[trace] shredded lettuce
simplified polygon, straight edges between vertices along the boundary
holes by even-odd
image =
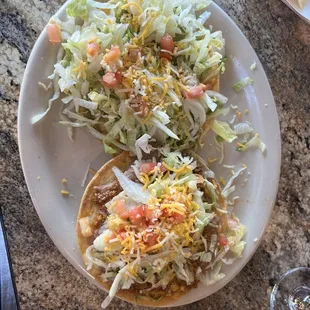
[[[85,20],[88,20],[88,9],[87,0],[77,0],[73,1],[68,4],[66,12],[67,12],[67,15],[75,18],[79,17]]]
[[[250,67],[251,71],[257,70],[256,69],[257,65],[255,61],[254,62]]]
[[[220,103],[225,104],[227,103],[228,99],[228,98],[224,96],[217,92],[208,90],[208,91],[205,92],[210,96],[213,97],[219,101]]]
[[[243,79],[242,79],[237,83],[233,85],[233,89],[237,92],[241,91],[242,89],[251,84],[254,82],[251,78],[247,77]]]
[[[198,276],[200,281],[205,285],[211,285],[225,277],[225,274],[221,273],[220,272],[222,266],[222,262],[218,262],[213,269],[208,269],[208,271],[204,274],[199,274]]]
[[[234,126],[234,130],[236,134],[237,135],[241,135],[251,133],[253,132],[253,128],[247,123],[239,123],[235,125]]]
[[[215,120],[211,126],[212,130],[219,136],[225,140],[225,141],[230,142],[235,141],[233,140],[237,139],[236,133],[231,129],[227,123],[221,121]]]
[[[142,185],[135,182],[131,180],[122,172],[116,167],[113,167],[112,169],[121,186],[128,196],[130,197],[134,200],[141,203],[146,204],[150,196],[149,192],[145,190],[144,192],[142,189]]]
[[[183,93],[185,87],[195,87],[202,83],[208,83],[213,78],[217,78],[223,64],[223,55],[219,52],[223,47],[225,42],[220,31],[213,32],[203,26],[210,15],[209,11],[199,12],[211,3],[206,0],[202,2],[194,0],[188,2],[176,0],[169,2],[162,0],[156,1],[146,0],[141,3],[135,2],[102,2],[91,0],[72,0],[67,7],[67,20],[63,21],[55,17],[51,22],[56,23],[61,32],[63,55],[57,59],[52,77],[58,85],[59,91],[54,87],[55,95],[49,105],[63,93],[67,96],[63,101],[66,105],[73,100],[75,106],[67,106],[62,110],[70,122],[87,124],[94,129],[88,129],[93,136],[103,141],[105,150],[110,154],[126,149],[137,155],[140,149],[134,143],[146,134],[153,136],[148,145],[154,147],[170,146],[171,150],[196,148],[205,133],[203,127],[207,119],[223,115],[225,110],[222,106],[228,99],[213,91],[205,91],[203,96],[190,102]],[[177,51],[167,51],[173,58],[168,62],[162,62],[160,55],[160,40],[167,33],[173,37],[175,46],[180,45]],[[122,78],[115,87],[108,87],[101,79],[108,74],[114,74],[121,71]],[[112,47],[120,49],[120,58],[110,63],[106,57]],[[45,114],[34,117],[33,122],[39,122],[49,110]],[[146,47],[136,52],[133,46]],[[68,130],[73,130],[71,125]],[[180,75],[181,70],[184,74]]]
[[[217,104],[209,97],[207,93],[204,93],[203,95],[203,99],[210,110],[213,112],[216,110],[217,106]]]
[[[259,148],[263,154],[266,150],[266,145],[262,142],[258,135],[259,134],[255,134],[253,138],[251,138],[248,142],[244,144],[246,148],[246,149],[251,148]]]
[[[192,88],[205,83],[209,84],[223,70],[226,59],[222,54],[225,43],[221,31],[212,32],[212,28],[208,29],[202,26],[210,15],[208,11],[200,12],[198,8],[208,6],[211,2],[206,0],[201,3],[195,0],[189,2],[174,0],[168,3],[163,0],[156,1],[146,0],[142,3],[110,2],[99,2],[92,0],[72,0],[67,7],[67,21],[62,21],[55,17],[51,22],[56,23],[61,32],[62,46],[58,54],[53,74],[49,77],[54,82],[54,95],[46,112],[33,117],[32,122],[40,122],[50,109],[52,103],[62,94],[67,95],[62,100],[65,105],[62,112],[67,118],[61,120],[66,126],[71,140],[73,127],[86,127],[93,136],[103,142],[105,151],[110,154],[115,154],[121,150],[128,150],[141,158],[143,149],[136,144],[146,134],[152,137],[147,144],[147,149],[169,146],[171,150],[195,149],[203,145],[202,140],[211,124],[215,133],[229,143],[235,140],[235,135],[227,123],[216,121],[217,117],[228,114],[229,108],[224,107],[228,99],[214,90],[205,90],[200,98],[190,99],[186,97]],[[163,62],[159,56],[161,49],[160,44],[161,38],[167,33],[172,35],[177,51],[166,51],[171,57],[171,61]],[[101,78],[115,73],[122,74],[116,86],[109,87]],[[120,57],[111,63],[106,59],[112,47],[119,49]],[[252,81],[246,77],[240,85],[243,87]],[[138,51],[135,47],[132,53],[133,46],[146,46]]]
[[[249,138],[248,136],[248,141],[239,146],[237,149],[238,152],[243,152],[249,149],[250,148],[259,148],[263,154],[266,152],[266,146],[260,139],[258,134],[251,134],[253,132],[250,132],[250,136]]]
[[[150,121],[152,123],[156,126],[166,134],[171,137],[177,140],[179,140],[179,137],[171,130],[164,124],[161,121],[154,117],[152,117]]]
[[[150,145],[149,144],[149,139],[151,139],[151,136],[147,134],[142,135],[140,138],[136,140],[135,144],[136,152],[138,160],[141,160],[142,158],[142,151],[143,151],[148,154],[152,151],[153,147]]]
[[[221,272],[222,263],[229,264],[236,258],[241,256],[245,243],[242,239],[245,233],[245,227],[230,215],[222,201],[224,194],[212,179],[214,175],[206,167],[201,170],[194,158],[184,155],[178,151],[171,152],[168,147],[161,149],[165,155],[157,162],[136,160],[132,166],[133,170],[124,173],[114,166],[112,169],[124,191],[114,197],[105,205],[109,213],[92,245],[88,248],[85,254],[89,269],[95,266],[102,268],[101,278],[105,281],[113,282],[108,296],[102,305],[106,307],[119,289],[129,289],[135,284],[148,284],[147,292],[159,288],[171,292],[171,287],[178,281],[183,281],[186,285],[190,285],[197,281],[201,281],[204,285],[211,285],[226,276]],[[228,241],[227,245],[221,247],[217,230],[220,213],[225,213],[227,217],[227,228],[222,232]],[[131,181],[127,175],[134,172],[140,182]],[[143,143],[145,147],[148,143],[150,136],[145,135]],[[149,236],[152,240],[152,245],[148,244]],[[230,191],[233,178],[228,184]]]
[[[105,143],[104,144],[104,149],[107,154],[113,155],[118,151]]]
[[[246,242],[241,240],[244,236],[246,232],[246,229],[244,225],[240,223],[236,229],[228,231],[228,236],[230,251],[232,251],[238,257],[240,257],[245,246]]]
[[[236,171],[234,173],[232,177],[231,175],[231,177],[226,184],[222,192],[224,197],[227,197],[229,194],[230,193],[229,190],[233,182],[240,174],[242,172],[246,169],[247,169],[246,167],[242,167],[240,168]]]
[[[54,92],[53,96],[48,102],[48,107],[46,111],[35,116],[31,119],[32,124],[34,124],[40,121],[47,115],[51,108],[54,101],[56,101],[60,96],[60,90],[58,82],[59,82],[59,75],[55,73],[50,77],[53,81],[53,86]],[[57,54],[57,61],[60,61],[62,58],[64,54],[64,49],[62,48],[60,48]]]

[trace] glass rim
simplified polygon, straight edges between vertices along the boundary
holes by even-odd
[[[269,307],[270,305],[270,310],[274,310],[275,308],[275,297],[278,290],[280,284],[284,278],[285,278],[289,275],[296,272],[297,271],[306,271],[310,272],[310,267],[296,267],[287,271],[283,274],[280,277],[277,281],[273,288],[271,292],[270,298],[270,302]]]

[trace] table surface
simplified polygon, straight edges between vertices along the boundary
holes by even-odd
[[[278,277],[288,269],[298,266],[310,266],[310,111],[310,28],[279,0],[216,0],[241,29],[249,40],[259,57],[267,74],[275,98],[280,120],[282,139],[282,166],[278,197],[268,229],[259,248],[247,265],[234,280],[217,293],[194,304],[182,307],[179,309],[266,309],[271,289]],[[43,27],[64,1],[60,0],[2,0],[0,10],[0,206],[3,210],[19,297],[22,309],[99,309],[105,294],[85,279],[67,262],[54,245],[41,224],[30,199],[21,168],[17,140],[17,111],[20,88],[26,63],[32,48]],[[112,303],[111,309],[134,309],[131,305],[116,299]]]

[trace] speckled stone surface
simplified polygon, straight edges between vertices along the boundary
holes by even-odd
[[[266,71],[275,97],[280,120],[283,145],[281,177],[277,201],[269,227],[258,250],[242,272],[224,288],[215,294],[194,304],[182,307],[179,309],[214,309],[219,310],[242,309],[266,309],[271,288],[280,274],[295,266],[310,266],[310,131],[309,127],[310,117],[310,27],[302,21],[279,0],[216,0],[218,4],[231,16],[247,37],[256,51]],[[87,281],[65,260],[47,235],[34,209],[25,183],[18,153],[16,124],[19,93],[23,74],[31,49],[40,32],[50,17],[64,1],[60,0],[0,0],[0,206],[3,211],[21,306],[24,310],[49,309],[98,309],[105,294]],[[110,309],[132,309],[131,305],[115,299]]]

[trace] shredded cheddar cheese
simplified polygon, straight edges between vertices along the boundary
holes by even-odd
[[[162,95],[161,94],[161,99],[162,101],[165,97],[168,91],[169,87],[167,83],[164,84],[164,89]]]
[[[130,2],[126,4],[121,7],[123,10],[127,9],[128,7],[133,6],[137,8],[139,12],[139,15],[142,14],[143,11],[141,7],[138,3],[134,2]]]
[[[223,177],[220,177],[219,181],[224,187],[226,183]]]
[[[219,159],[217,157],[212,159],[210,158],[208,158],[208,161],[209,163],[213,163],[217,161]]]
[[[241,142],[237,142],[237,144],[240,148],[245,149],[246,149],[246,146],[245,145],[240,143]]]
[[[150,111],[146,117],[142,122],[144,124],[145,124],[149,121],[153,114],[153,111]]]
[[[237,111],[236,114],[237,118],[240,120],[242,116],[242,113],[239,111]]]

